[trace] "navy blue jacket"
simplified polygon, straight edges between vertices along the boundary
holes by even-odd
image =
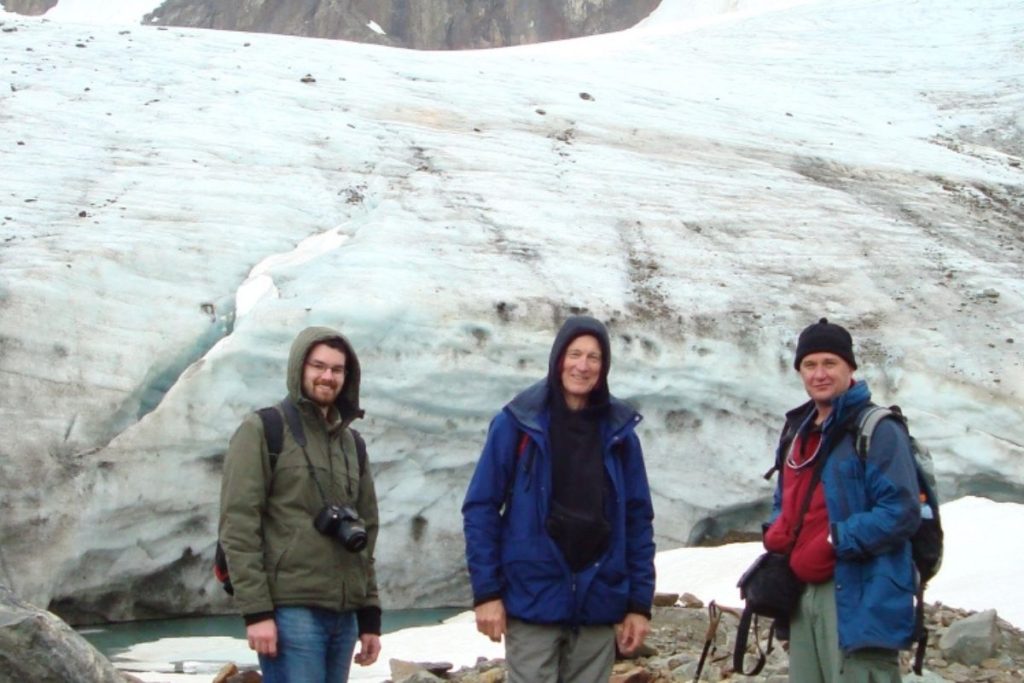
[[[654,566],[653,511],[640,442],[634,430],[641,417],[631,407],[609,395],[609,408],[601,426],[605,472],[612,491],[605,501],[605,515],[611,526],[611,540],[606,554],[574,575],[545,527],[551,495],[551,455],[548,436],[548,381],[543,379],[514,398],[491,422],[487,440],[462,506],[467,560],[476,605],[500,596],[508,615],[532,623],[576,625],[611,624],[620,622],[628,611],[649,615],[655,587]],[[524,433],[530,442],[520,455],[519,443]]]
[[[823,426],[822,448],[832,447],[822,473],[822,481],[837,560],[834,577],[840,648],[845,652],[866,648],[905,649],[911,645],[914,628],[915,573],[909,539],[920,523],[919,491],[915,466],[906,429],[894,419],[882,420],[873,434],[866,460],[856,454],[851,420],[870,403],[870,392],[865,382],[859,381],[834,400],[832,411]],[[787,431],[812,418],[816,410],[812,401],[787,413]],[[786,455],[779,450],[776,455],[780,473],[774,499],[772,520],[780,513]]]

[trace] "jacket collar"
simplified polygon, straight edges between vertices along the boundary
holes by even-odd
[[[525,431],[542,432],[546,430],[549,413],[549,386],[546,379],[535,383],[516,396],[504,408],[520,425]],[[609,404],[606,419],[610,434],[616,434],[625,428],[639,422],[640,416],[632,407],[613,396],[609,396]]]
[[[822,426],[822,432],[827,433],[831,431],[834,425],[845,425],[852,416],[858,414],[861,408],[869,403],[871,398],[871,392],[865,380],[858,380],[849,389],[832,400],[832,410]],[[790,425],[797,424],[802,428],[805,423],[812,419],[816,410],[814,402],[810,400],[786,413],[786,423]]]

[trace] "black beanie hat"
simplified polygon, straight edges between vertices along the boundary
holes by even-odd
[[[837,355],[845,360],[853,369],[857,369],[852,346],[852,337],[846,329],[839,325],[829,323],[827,318],[821,318],[819,322],[806,327],[799,336],[794,364],[794,368],[799,370],[801,360],[807,355],[818,352],[829,352]]]

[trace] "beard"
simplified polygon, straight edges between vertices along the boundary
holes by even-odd
[[[337,383],[315,382],[312,388],[312,392],[306,392],[309,400],[321,407],[327,408],[333,405],[337,398],[340,392],[340,388]]]

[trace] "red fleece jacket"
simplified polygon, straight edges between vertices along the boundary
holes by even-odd
[[[792,537],[798,516],[813,475],[814,465],[810,463],[798,470],[785,463],[781,512],[765,534],[764,545],[771,552],[790,553],[790,566],[798,578],[809,583],[822,583],[832,578],[836,560],[834,549],[828,539],[829,523],[823,485],[818,482],[795,543]],[[821,436],[820,431],[813,430],[808,434],[795,437],[792,447],[793,460],[798,464],[803,463],[816,452]]]

